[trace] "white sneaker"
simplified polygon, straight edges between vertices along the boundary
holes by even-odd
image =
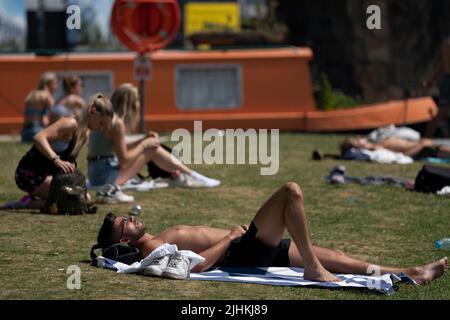
[[[144,182],[144,180],[137,176],[134,177],[130,179],[121,186],[122,191],[123,190],[126,190],[135,189],[137,185],[138,186]]]
[[[104,186],[99,190],[97,191],[96,196],[96,202],[100,204],[110,204],[125,203],[129,203],[134,202],[134,198],[135,197],[124,194],[118,186],[109,184]]]
[[[184,279],[188,278],[190,274],[190,262],[189,258],[178,253],[176,253],[176,254],[172,256],[167,266],[163,271],[162,273],[162,277],[181,280]]]
[[[163,271],[167,266],[170,260],[171,256],[172,255],[168,254],[166,255],[165,255],[155,259],[150,265],[145,268],[143,273],[144,275],[155,276],[160,276],[164,272]]]
[[[215,187],[219,185],[220,185],[220,181],[218,180],[208,178],[206,179],[199,179],[187,174],[181,174],[177,177],[172,178],[174,179],[169,180],[169,186],[172,187],[179,187],[194,188],[211,187]]]
[[[203,185],[205,187],[216,187],[220,185],[221,183],[219,180],[210,178],[198,173],[199,172],[193,171],[192,170],[191,177],[195,180],[200,181]]]

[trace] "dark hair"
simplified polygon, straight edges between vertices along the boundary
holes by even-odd
[[[341,151],[341,155],[342,155],[348,151],[349,149],[353,148],[353,144],[352,143],[351,138],[347,138],[341,142],[339,146]]]
[[[71,90],[78,82],[82,82],[82,80],[80,77],[73,75],[68,75],[63,78],[63,90],[66,95],[69,95]]]
[[[100,229],[97,237],[97,241],[98,247],[103,248],[105,248],[113,244],[112,239],[112,232],[115,219],[117,218],[113,213],[109,212],[105,217],[103,221],[103,223]]]

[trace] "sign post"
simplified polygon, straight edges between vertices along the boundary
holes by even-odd
[[[112,29],[121,42],[129,49],[138,53],[133,65],[134,80],[139,81],[139,87],[141,116],[140,131],[145,134],[145,81],[152,79],[152,62],[150,56],[145,55],[163,48],[170,44],[177,36],[181,21],[180,8],[177,0],[116,0],[113,7],[111,18]]]
[[[140,132],[144,134],[146,133],[145,122],[145,81],[152,79],[152,64],[151,57],[144,54],[138,54],[134,60],[133,69],[134,79],[139,82],[140,111]]]

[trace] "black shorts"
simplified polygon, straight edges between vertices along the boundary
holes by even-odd
[[[290,263],[288,254],[290,245],[290,239],[283,239],[277,247],[270,246],[255,238],[257,231],[256,225],[252,222],[248,231],[241,237],[233,241],[226,252],[224,260],[221,266],[226,267],[289,267]]]
[[[435,158],[438,157],[438,154],[440,150],[440,147],[438,146],[427,147],[429,146],[422,148],[414,157],[413,156],[414,160],[419,160],[425,158],[431,157]]]
[[[36,188],[40,186],[44,182],[48,175],[38,173],[34,171],[27,169],[23,168],[19,166],[16,170],[15,175],[15,180],[18,187],[22,190],[30,194],[34,192]]]

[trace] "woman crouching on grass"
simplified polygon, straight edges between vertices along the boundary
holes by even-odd
[[[15,177],[16,183],[19,188],[30,195],[21,199],[17,207],[32,208],[38,208],[43,202],[38,205],[34,201],[30,201],[33,197],[42,200],[46,200],[49,194],[50,186],[53,176],[59,172],[69,173],[74,171],[76,167],[76,159],[80,151],[87,141],[89,131],[96,131],[111,124],[113,113],[111,102],[101,94],[95,94],[90,99],[86,108],[85,106],[78,116],[62,118],[33,137],[34,144],[31,148],[20,161],[16,170]]]
[[[101,203],[124,203],[133,201],[133,197],[123,194],[119,187],[134,177],[151,161],[160,168],[173,175],[172,181],[175,186],[188,187],[217,187],[221,181],[206,177],[190,169],[179,161],[174,161],[170,153],[160,145],[158,135],[151,131],[144,137],[130,144],[125,141],[125,136],[137,126],[140,107],[138,89],[131,84],[125,83],[115,90],[111,98],[115,116],[110,127],[103,130],[92,133],[89,140],[88,157],[88,173],[89,181],[92,186],[102,186],[97,195],[97,201]]]

